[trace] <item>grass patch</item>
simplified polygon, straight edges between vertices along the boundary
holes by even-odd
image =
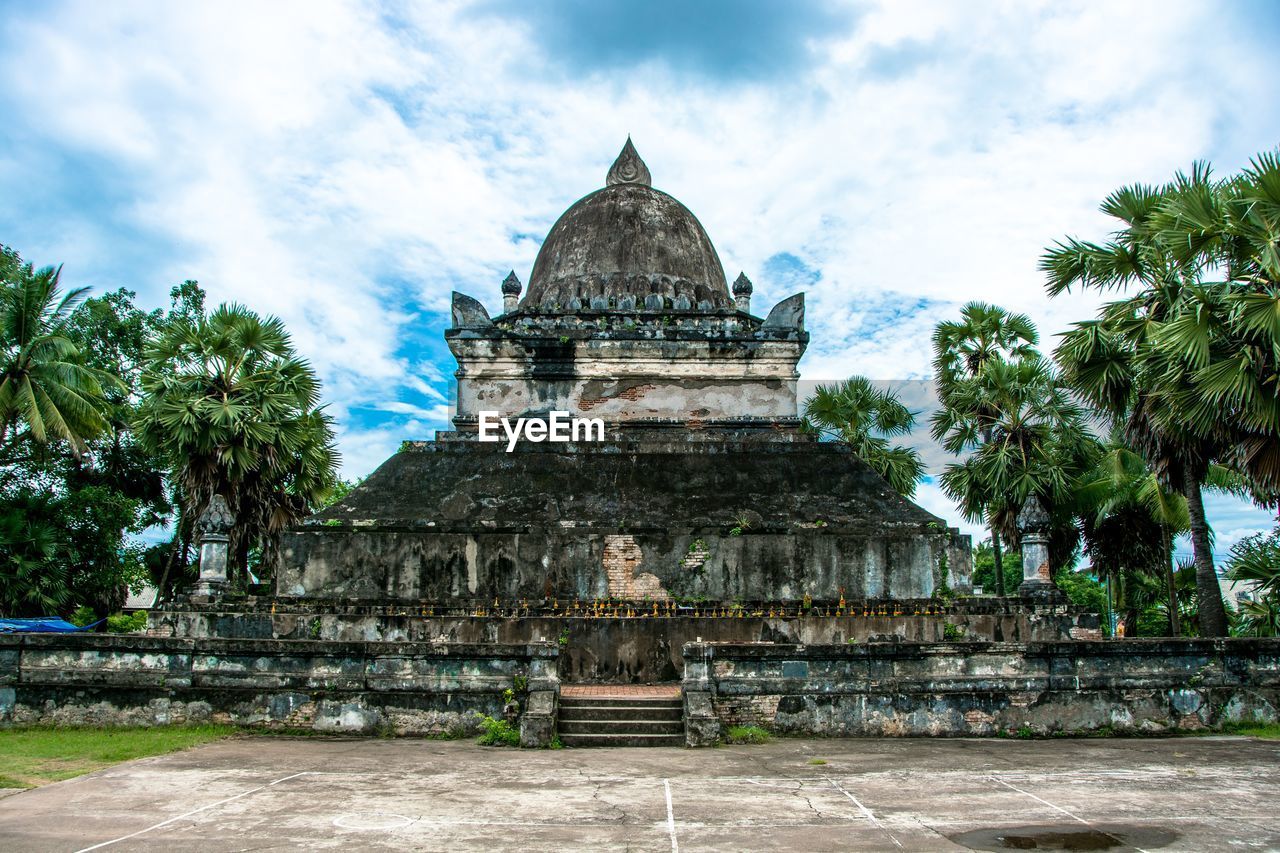
[[[1220,732],[1208,732],[1208,734],[1232,734],[1271,740],[1280,740],[1280,723],[1246,722],[1237,722],[1227,723],[1222,726]]]
[[[825,765],[828,763],[826,760],[818,758],[813,758],[808,761],[808,764],[816,766]]]
[[[771,734],[765,729],[759,726],[749,725],[747,726],[731,726],[726,730],[724,739],[727,744],[763,744],[771,741]]]
[[[176,751],[234,734],[238,730],[232,726],[203,725],[199,726],[164,726],[149,728],[20,727],[0,730],[0,788],[28,788],[76,777],[120,762]]]

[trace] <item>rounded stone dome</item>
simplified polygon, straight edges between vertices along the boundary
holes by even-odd
[[[573,204],[555,223],[539,251],[521,307],[544,312],[587,310],[725,310],[733,307],[722,265],[707,234],[694,215],[675,198],[648,185],[649,173],[629,141],[608,175],[608,185]]]

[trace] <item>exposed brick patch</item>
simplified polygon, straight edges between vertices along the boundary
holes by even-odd
[[[613,399],[619,399],[633,402],[639,400],[648,392],[655,389],[657,385],[646,383],[629,386],[610,397],[581,397],[578,402],[578,407],[580,411],[586,412]]]
[[[666,600],[670,597],[658,578],[650,573],[636,573],[643,560],[643,554],[632,535],[615,534],[606,536],[602,561],[607,578],[610,597],[632,599]]]
[[[753,696],[727,697],[718,696],[713,700],[717,718],[725,725],[755,725],[771,729],[774,725],[781,695],[757,695]]]

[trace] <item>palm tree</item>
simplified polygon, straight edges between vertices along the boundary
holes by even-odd
[[[1183,496],[1164,487],[1142,457],[1124,445],[1121,434],[1114,434],[1100,459],[1077,483],[1075,489],[1076,510],[1081,519],[1086,551],[1097,574],[1122,579],[1132,573],[1146,573],[1161,580],[1164,586],[1170,636],[1181,636],[1180,610],[1174,573],[1173,538],[1189,529],[1187,505]]]
[[[1232,547],[1228,575],[1234,580],[1254,583],[1252,599],[1240,602],[1236,631],[1246,636],[1280,636],[1280,528],[1265,536],[1260,534],[1245,538]]]
[[[937,326],[933,336],[935,382],[942,409],[932,417],[932,436],[939,441],[954,425],[965,422],[973,439],[966,443],[975,446],[990,440],[994,421],[1000,416],[992,409],[960,409],[959,395],[966,385],[973,382],[986,365],[994,361],[1009,361],[1037,355],[1035,348],[1038,338],[1034,325],[1026,315],[1011,313],[1000,307],[974,301],[962,306],[960,322],[944,321]],[[975,520],[986,517],[991,530],[995,565],[1002,565],[1001,537],[998,516],[1009,515],[1009,507],[991,503],[999,497],[984,488],[964,470],[955,469],[951,478],[951,497],[959,501],[966,517]],[[1005,593],[1002,573],[997,571],[997,594],[1003,597]]]
[[[992,361],[1013,361],[1036,356],[1037,330],[1026,314],[1013,314],[999,306],[976,301],[961,307],[959,321],[942,321],[933,332],[933,371],[941,409],[932,416],[933,441],[942,441],[943,434],[965,422],[970,438],[965,446],[976,447],[991,440],[992,426],[1000,415],[993,409],[960,409],[960,395]],[[999,505],[1000,496],[985,489],[961,467],[952,466],[950,494],[969,520],[986,519],[991,532],[991,543],[997,566],[1002,565],[1001,526],[1018,513],[1018,508]],[[1004,574],[996,572],[996,594],[1005,595]]]
[[[85,448],[85,440],[107,429],[108,423],[102,412],[104,385],[122,386],[117,378],[85,366],[78,361],[79,352],[65,332],[69,316],[87,292],[87,288],[75,289],[64,296],[59,293],[60,267],[33,271],[29,265],[11,264],[18,272],[0,285],[0,444],[15,427],[25,427],[29,435],[41,445],[52,439],[64,439],[77,454]]]
[[[855,376],[838,385],[820,385],[806,403],[804,413],[806,429],[842,442],[851,447],[854,453],[885,479],[897,492],[908,497],[912,496],[923,473],[923,466],[918,451],[907,447],[890,445],[888,438],[909,434],[915,422],[915,415],[905,407],[893,392],[875,387],[871,381],[861,376]]]
[[[1031,354],[1013,361],[991,358],[973,378],[954,384],[947,403],[933,418],[934,430],[944,449],[954,454],[971,453],[964,462],[948,466],[941,479],[943,490],[960,503],[967,516],[976,521],[984,512],[994,534],[1011,543],[1018,541],[1017,516],[1026,499],[1035,494],[1055,518],[1051,546],[1056,570],[1063,563],[1063,554],[1074,552],[1078,539],[1071,508],[1071,490],[1076,478],[1096,453],[1096,442],[1084,427],[1081,411],[1067,393],[1047,361]]]
[[[331,419],[319,406],[319,384],[310,366],[296,355],[282,321],[273,317],[262,318],[242,305],[224,305],[210,315],[173,321],[149,349],[142,384],[144,395],[137,417],[137,430],[144,445],[169,459],[184,519],[197,520],[214,495],[223,494],[236,517],[231,544],[240,581],[245,579],[250,550],[260,544],[269,557],[279,531],[303,518],[334,485],[337,460]]]
[[[1105,305],[1098,320],[1075,324],[1054,353],[1066,377],[1083,398],[1123,429],[1126,442],[1141,453],[1165,486],[1180,491],[1186,500],[1197,580],[1200,626],[1207,636],[1225,636],[1228,627],[1211,554],[1211,531],[1205,517],[1202,492],[1213,461],[1230,456],[1241,438],[1220,403],[1201,391],[1214,340],[1222,338],[1227,316],[1221,291],[1201,286],[1200,279],[1209,265],[1205,254],[1176,252],[1168,243],[1171,201],[1208,185],[1208,168],[1198,165],[1191,175],[1160,189],[1139,185],[1117,189],[1101,207],[1123,225],[1104,246],[1068,238],[1044,254],[1040,266],[1048,275],[1051,296],[1078,287],[1107,290],[1136,286],[1134,296]]]

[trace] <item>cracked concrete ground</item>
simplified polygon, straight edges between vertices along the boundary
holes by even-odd
[[[942,850],[1019,848],[1185,850],[1280,850],[1280,743],[1234,737],[1023,741],[978,739],[781,740],[767,745],[699,750],[670,749],[498,750],[456,741],[254,738],[221,741],[179,753],[122,764],[90,775],[0,799],[0,848],[7,851],[365,849],[468,850]]]

